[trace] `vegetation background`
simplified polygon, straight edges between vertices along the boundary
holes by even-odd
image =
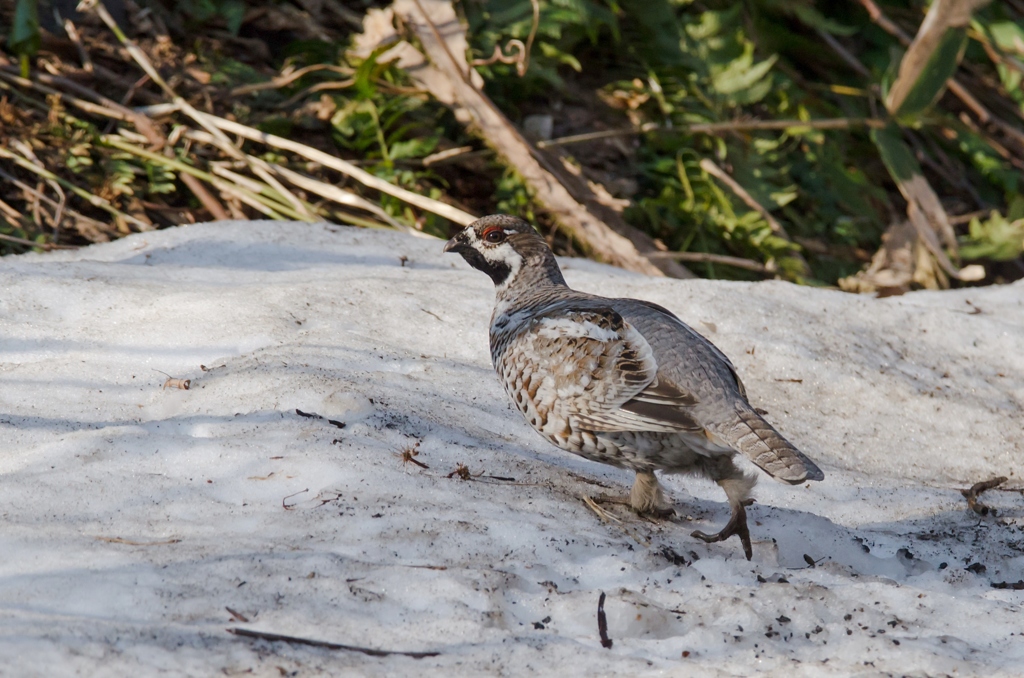
[[[78,246],[150,229],[223,218],[312,220],[421,231],[445,238],[475,215],[508,212],[536,222],[556,248],[643,270],[734,279],[777,278],[884,295],[915,289],[1008,282],[1024,277],[1024,0],[839,0],[459,0],[397,0],[393,5],[355,0],[222,0],[70,2],[63,0],[0,0],[0,254]],[[456,64],[471,64],[459,71],[437,67],[437,46]],[[552,194],[543,177],[552,177],[566,189]]]

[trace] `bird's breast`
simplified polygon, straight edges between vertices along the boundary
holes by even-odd
[[[568,390],[573,388],[560,372],[568,369],[566,361],[556,361],[557,365],[552,370],[539,368],[537,357],[528,347],[517,346],[516,350],[502,350],[503,344],[499,341],[495,346],[494,364],[499,379],[509,397],[526,420],[540,435],[559,448],[599,462],[620,465],[618,446],[577,425],[567,408]]]

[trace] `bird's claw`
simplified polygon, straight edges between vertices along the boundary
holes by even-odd
[[[748,561],[752,559],[752,549],[745,511],[745,502],[735,508],[729,521],[719,533],[709,535],[699,530],[692,532],[691,536],[708,543],[720,542],[734,535],[740,538],[745,556]]]
[[[665,507],[663,508],[656,508],[645,511],[636,511],[638,515],[651,521],[664,520],[671,520],[677,516],[676,511],[670,507]]]

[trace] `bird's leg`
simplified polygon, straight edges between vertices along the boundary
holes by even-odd
[[[754,501],[749,499],[744,502],[733,506],[733,511],[730,519],[726,525],[720,532],[710,535],[698,530],[691,533],[692,536],[708,543],[723,541],[734,534],[740,538],[746,559],[751,561],[752,555],[752,549],[744,505],[748,505]]]
[[[653,471],[638,471],[629,498],[629,506],[639,514],[661,518],[670,517],[675,512],[668,507],[659,481]]]
[[[674,511],[666,506],[666,502],[659,481],[653,471],[637,471],[635,481],[629,496],[616,496],[602,495],[594,499],[601,503],[610,503],[627,505],[640,515],[658,518],[667,518],[673,515]]]
[[[707,543],[720,542],[734,535],[740,538],[745,556],[748,561],[752,559],[752,549],[747,522],[745,507],[754,502],[748,496],[756,478],[746,476],[736,470],[738,475],[719,480],[718,484],[726,491],[732,511],[731,517],[722,530],[717,533],[709,535],[701,531],[695,531],[690,535]]]

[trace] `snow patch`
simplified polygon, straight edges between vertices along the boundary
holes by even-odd
[[[826,481],[799,487],[760,482],[749,515],[755,558],[745,562],[736,540],[707,545],[689,536],[692,530],[717,531],[730,513],[718,486],[676,475],[662,479],[679,518],[653,524],[612,508],[616,521],[602,522],[579,496],[627,493],[632,474],[566,454],[545,443],[510,405],[489,364],[487,328],[494,297],[492,282],[431,240],[317,224],[246,222],[198,225],[142,234],[87,249],[0,259],[0,627],[0,661],[10,675],[238,674],[603,675],[898,674],[1017,675],[1024,659],[1020,580],[1024,579],[1024,426],[1024,284],[873,299],[773,282],[759,284],[653,279],[578,260],[563,261],[571,286],[611,297],[632,296],[667,307],[718,345],[736,365],[755,407],[826,471]],[[431,658],[381,657],[231,636],[229,626],[389,650],[439,652]],[[970,512],[960,490],[996,475],[1009,476],[1004,488],[981,495],[989,515]],[[601,647],[596,604],[602,591],[612,648]],[[190,390],[164,386],[169,376],[190,381]]]

